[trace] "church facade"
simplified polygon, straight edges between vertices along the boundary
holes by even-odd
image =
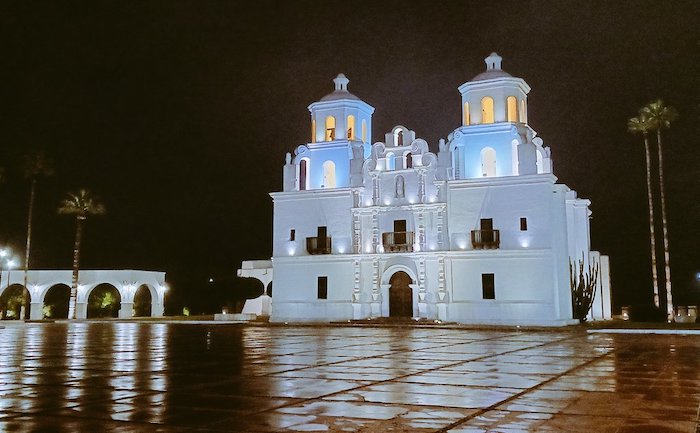
[[[570,260],[600,263],[600,279],[591,318],[610,318],[609,266],[607,258],[590,249],[589,201],[578,197],[575,191],[556,181],[551,152],[528,123],[527,108],[528,83],[501,70],[501,59],[495,52],[485,59],[487,70],[460,86],[462,124],[437,143],[437,154],[413,131],[400,125],[385,133],[382,141],[371,143],[373,107],[348,91],[348,80],[342,73],[334,79],[335,90],[308,107],[311,115],[311,140],[285,156],[283,191],[270,194],[274,202],[272,322],[330,322],[394,316],[474,324],[559,326],[574,323],[570,282]]]

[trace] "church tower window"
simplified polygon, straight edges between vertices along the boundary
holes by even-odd
[[[328,188],[335,188],[336,184],[335,163],[331,160],[323,162],[323,187]]]
[[[312,119],[311,122],[311,142],[314,143],[316,142],[316,123],[315,119]]]
[[[309,175],[308,177],[309,169],[309,160],[306,158],[302,158],[299,164],[299,190],[309,190]]]
[[[352,114],[347,117],[347,139],[350,140],[354,140],[355,138],[355,118]]]
[[[526,115],[525,105],[525,101],[524,99],[520,101],[520,122],[525,123],[527,122]]]
[[[397,129],[394,133],[394,146],[403,146],[403,130],[401,129]]]
[[[367,123],[365,119],[363,119],[362,122],[362,139],[363,143],[367,143]]]
[[[487,96],[481,99],[482,124],[487,124],[494,123],[494,103],[493,98]]]
[[[331,116],[328,116],[325,121],[325,141],[331,141],[335,140],[335,135],[336,121],[335,117]]]
[[[509,96],[507,99],[507,122],[518,122],[517,98],[513,96]]]
[[[390,152],[386,154],[386,170],[395,170],[395,156],[393,152]]]
[[[464,106],[463,125],[465,126],[469,126],[470,124],[470,118],[469,103],[465,101]]]

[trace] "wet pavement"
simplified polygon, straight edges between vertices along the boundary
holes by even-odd
[[[683,432],[696,433],[700,395],[700,336],[586,334],[580,331],[528,332],[426,328],[314,327],[263,327],[174,323],[84,322],[71,324],[7,324],[0,332],[0,432],[183,432],[188,431],[275,432],[288,431],[373,432],[596,432]]]

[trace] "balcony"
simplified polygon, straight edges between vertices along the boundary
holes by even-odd
[[[382,241],[385,252],[413,252],[414,232],[386,232],[382,234]]]
[[[331,237],[306,237],[306,247],[308,254],[315,255],[332,254]]]
[[[500,245],[500,230],[471,230],[471,242],[474,249],[498,249]]]

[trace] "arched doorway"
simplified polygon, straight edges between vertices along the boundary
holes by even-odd
[[[87,318],[102,318],[108,317],[117,318],[121,304],[121,297],[117,289],[112,285],[107,283],[103,283],[96,286],[90,293],[88,297],[87,310]]]
[[[409,285],[413,283],[412,278],[406,272],[400,271],[394,273],[390,279],[389,298],[389,317],[412,317],[413,313],[413,303],[412,290]]]
[[[64,319],[68,318],[68,314],[70,297],[70,287],[65,284],[56,284],[48,289],[44,298],[43,317],[54,319]]]
[[[24,319],[20,317],[22,303],[25,292],[28,300],[30,299],[30,294],[21,284],[12,284],[3,291],[0,297],[0,309],[2,312],[1,319]],[[25,311],[25,318],[28,316],[28,311]]]
[[[152,312],[151,305],[152,307],[152,297],[150,289],[147,285],[141,285],[135,293],[133,306],[134,312],[134,317],[150,317]]]

